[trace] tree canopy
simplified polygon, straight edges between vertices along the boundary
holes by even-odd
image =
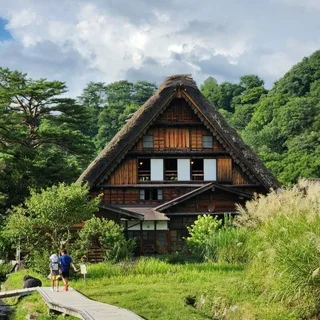
[[[304,58],[301,62],[291,68],[282,78],[277,81],[269,92],[264,87],[264,82],[256,75],[245,75],[241,77],[238,84],[224,83],[219,84],[211,77],[206,80],[201,88],[202,92],[211,100],[226,118],[230,124],[236,128],[248,144],[255,149],[267,166],[282,183],[295,183],[299,177],[311,178],[320,177],[320,164],[319,160],[320,142],[320,51],[316,51],[309,57]]]
[[[134,112],[145,102],[152,96],[156,89],[154,84],[144,81],[140,81],[133,83],[123,80],[107,84],[99,82],[98,83],[90,82],[86,88],[83,91],[79,99],[90,115],[91,129],[87,132],[94,141],[98,152],[113,138],[113,137],[121,128]]]
[[[29,251],[33,248],[40,249],[43,247],[57,251],[71,239],[70,229],[80,223],[91,218],[98,209],[98,205],[100,201],[99,196],[91,200],[87,185],[76,183],[69,185],[61,184],[46,188],[39,191],[31,190],[31,196],[26,199],[23,205],[13,207],[5,221],[5,227],[3,234],[14,243],[21,241],[24,249]]]
[[[26,74],[16,71],[0,68],[0,169],[0,203],[5,207],[22,202],[30,187],[42,187],[52,185],[57,182],[73,182],[93,155],[93,142],[81,131],[88,126],[87,119],[87,111],[83,105],[77,103],[76,100],[65,97],[67,90],[66,85],[62,82],[43,79],[35,80],[28,78]]]

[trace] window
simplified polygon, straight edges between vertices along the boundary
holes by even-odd
[[[145,136],[143,136],[143,147],[146,148],[153,148],[154,144],[153,146],[153,136],[147,135]]]
[[[203,148],[212,148],[213,144],[213,137],[211,136],[203,136],[202,139]]]
[[[204,170],[203,159],[192,159],[191,162],[191,172],[192,180],[204,180]]]
[[[150,169],[150,159],[138,159],[138,180],[141,181],[149,181],[151,176]]]
[[[177,159],[164,159],[164,180],[177,180]]]
[[[139,196],[140,200],[163,200],[163,193],[162,189],[140,189]]]

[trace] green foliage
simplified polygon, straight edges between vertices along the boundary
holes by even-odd
[[[278,80],[269,92],[265,89],[263,80],[255,75],[243,75],[238,83],[233,84],[225,82],[219,85],[214,78],[209,77],[200,88],[202,92],[219,110],[230,124],[237,129],[247,143],[256,151],[267,166],[280,182],[287,184],[295,183],[299,177],[311,178],[320,176],[319,158],[320,106],[320,51],[316,51],[309,57],[304,58],[301,62],[291,68],[282,78]]]
[[[72,182],[80,173],[89,160],[93,151],[93,144],[81,131],[88,125],[86,109],[81,105],[77,104],[75,100],[61,97],[61,95],[66,93],[67,89],[64,83],[59,81],[48,81],[44,79],[35,80],[28,78],[26,74],[6,69],[0,68],[0,168],[0,190],[2,209],[2,213],[11,205],[15,205],[21,203],[27,195],[30,187],[44,187],[61,181]]]
[[[281,182],[288,183],[295,183],[299,177],[318,177],[320,173],[319,166],[319,118],[320,108],[319,91],[320,73],[319,69],[320,63],[320,51],[317,51],[309,57],[304,59],[290,70],[285,76],[276,83],[274,87],[267,95],[263,95],[256,104],[251,119],[248,123],[243,132],[244,138],[250,145],[254,147],[271,171],[278,177]]]
[[[320,239],[320,184],[311,182],[300,181],[299,185],[289,188],[275,191],[266,196],[262,196],[252,201],[248,202],[239,219],[241,224],[253,229],[249,244],[251,260],[249,270],[251,279],[255,279],[260,290],[264,292],[267,298],[285,302],[289,306],[297,310],[302,318],[308,318],[318,314],[320,310],[319,296],[320,292],[320,267],[319,249]]]
[[[91,125],[90,129],[87,128],[84,132],[92,138],[96,144],[97,150],[101,150],[113,137],[121,128],[125,123],[138,108],[142,104],[147,101],[150,96],[152,96],[156,89],[155,85],[145,81],[140,81],[133,83],[124,80],[107,84],[90,82],[79,98],[79,101],[86,110],[89,115],[89,121]]]
[[[232,226],[230,218],[226,217],[223,225],[222,220],[218,220],[209,215],[199,216],[192,226],[188,228],[190,235],[186,240],[189,247],[196,253],[200,255],[203,259],[207,261],[234,263],[243,263],[247,261],[248,254],[246,245],[248,234],[246,228],[236,228]]]
[[[190,236],[186,238],[187,244],[193,251],[202,256],[204,255],[204,248],[207,242],[208,237],[218,229],[222,225],[222,221],[217,219],[217,218],[210,215],[204,215],[202,216],[198,216],[197,220],[195,221],[193,225],[187,227]]]
[[[97,135],[98,131],[98,120],[99,114],[105,105],[107,100],[106,89],[106,85],[102,82],[89,82],[86,88],[84,88],[82,94],[78,98],[80,103],[87,111],[88,115],[88,119],[89,125],[84,129],[84,133],[91,138],[93,138]]]
[[[8,275],[12,267],[10,264],[5,263],[1,263],[0,266],[0,285],[7,279],[7,275]]]
[[[104,250],[106,261],[116,262],[127,259],[132,256],[135,245],[135,241],[131,239],[126,240],[123,232],[123,228],[113,221],[102,218],[92,217],[91,219],[86,221],[83,228],[79,231],[80,244],[83,248],[89,250],[92,246],[96,246]]]
[[[233,99],[241,94],[244,89],[239,84],[235,84],[227,82],[223,82],[220,86],[213,77],[209,77],[204,83],[204,84],[199,87],[203,95],[209,99],[217,109],[225,110],[229,112],[233,112],[234,108]]]
[[[76,183],[68,185],[62,183],[58,185],[43,189],[39,193],[31,189],[31,195],[25,202],[24,206],[14,207],[9,213],[6,222],[6,227],[3,233],[9,241],[17,245],[18,241],[21,242],[23,249],[29,251],[33,248],[37,250],[43,248],[57,252],[61,247],[66,245],[71,238],[71,234],[70,230],[74,225],[83,221],[89,218],[98,210],[99,198],[91,199],[89,193],[87,185]]]
[[[49,258],[53,252],[50,252],[44,248],[38,248],[36,249],[31,251],[28,255],[26,260],[27,266],[37,273],[43,275],[41,276],[46,276],[50,273],[49,266],[49,262],[50,262]]]
[[[240,77],[240,80],[239,85],[246,90],[250,90],[259,87],[263,87],[264,83],[264,82],[259,76],[251,74],[247,75],[245,75]]]
[[[177,320],[182,318],[195,320],[212,319],[225,319],[236,320],[240,319],[289,320],[295,320],[299,319],[294,310],[285,307],[280,303],[267,301],[251,290],[245,278],[245,272],[242,266],[207,263],[190,263],[182,265],[174,265],[166,264],[160,260],[152,258],[143,258],[140,264],[140,260],[125,262],[119,264],[103,263],[88,265],[88,273],[87,284],[81,279],[72,281],[72,287],[94,300],[120,307],[126,308],[147,319],[162,320]],[[40,318],[47,319],[47,310],[42,299],[37,294],[30,297],[19,299],[16,309],[15,318],[24,319],[27,312]],[[21,288],[23,275],[28,274],[40,278],[44,285],[49,286],[49,280],[31,270],[22,270],[10,276],[4,285],[5,290]],[[186,301],[192,297],[194,303],[186,305]]]
[[[218,82],[217,84],[217,80],[212,77],[208,77],[200,87],[201,93],[210,101],[211,101],[214,106],[218,108],[219,104],[220,95],[220,88]]]
[[[2,236],[6,241],[10,243],[16,247],[21,243],[27,245],[23,248],[27,249],[29,243],[33,243],[34,241],[33,224],[32,220],[28,217],[25,209],[21,206],[17,206],[8,211],[8,215],[5,221],[5,227],[2,232]]]
[[[211,261],[231,263],[243,263],[247,262],[248,258],[247,242],[248,238],[248,231],[244,228],[237,228],[229,226],[224,226],[217,231],[217,232],[210,234],[205,244],[204,251],[205,255],[205,259]]]

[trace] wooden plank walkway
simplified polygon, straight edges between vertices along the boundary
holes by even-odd
[[[49,308],[51,310],[70,315],[86,320],[143,320],[143,318],[126,309],[94,301],[86,297],[79,292],[70,287],[68,291],[51,292],[51,287],[37,287],[33,288],[23,289],[0,292],[0,299],[16,296],[21,296],[30,294],[37,290],[41,296],[42,296]]]
[[[44,299],[50,309],[66,314],[72,315],[79,318],[87,320],[144,320],[141,317],[126,309],[94,301],[86,297],[79,292],[70,287],[69,286],[69,291],[52,292],[50,287],[38,287],[37,290]]]
[[[0,299],[2,299],[17,296],[21,296],[28,295],[34,292],[35,291],[37,291],[37,288],[25,288],[27,289],[22,289],[12,290],[0,292]]]

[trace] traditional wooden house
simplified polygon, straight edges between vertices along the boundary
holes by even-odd
[[[103,194],[99,215],[122,223],[128,238],[137,238],[139,254],[169,251],[180,247],[187,232],[186,227],[194,222],[199,214],[222,215],[228,213],[234,214],[236,210],[235,203],[244,204],[255,193],[267,193],[270,188],[277,188],[279,184],[256,155],[243,141],[234,129],[230,127],[218,111],[200,92],[190,75],[176,75],[167,78],[154,95],[137,111],[123,128],[80,176],[79,181],[88,181],[92,195]]]

